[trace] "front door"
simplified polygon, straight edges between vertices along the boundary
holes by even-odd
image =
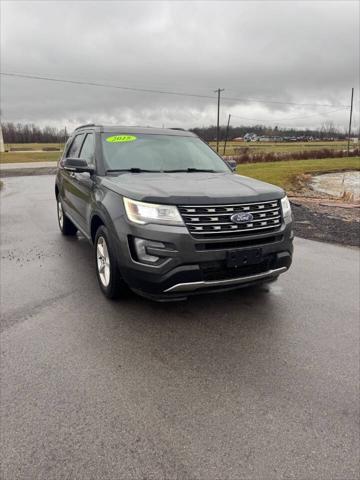
[[[91,194],[94,182],[89,173],[79,173],[63,170],[63,181],[64,191],[63,198],[65,209],[69,215],[79,227],[87,232],[87,218],[91,201]],[[94,153],[95,153],[94,142],[94,134],[91,132],[76,135],[67,153],[66,158],[80,158],[86,161],[89,165],[94,166],[95,162]]]
[[[94,180],[89,173],[75,173],[72,178],[72,183],[74,190],[74,195],[73,202],[80,227],[87,232],[89,220],[91,204],[91,196],[94,184]],[[86,161],[90,167],[95,167],[95,150],[94,133],[87,133],[82,144],[79,154],[79,158]]]

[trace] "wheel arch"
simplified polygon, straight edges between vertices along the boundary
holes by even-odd
[[[99,227],[103,225],[106,226],[106,224],[102,216],[102,215],[97,212],[96,212],[92,215],[90,225],[90,236],[93,244],[94,242],[96,233]]]

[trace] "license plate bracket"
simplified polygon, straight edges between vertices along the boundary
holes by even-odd
[[[241,250],[231,250],[227,252],[226,263],[228,268],[235,268],[258,264],[263,261],[262,251],[259,247],[255,249]]]

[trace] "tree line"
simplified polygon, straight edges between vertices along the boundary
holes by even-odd
[[[34,124],[5,122],[1,124],[3,133],[4,143],[63,143],[67,140],[68,136],[66,129],[59,129],[54,127],[46,126],[42,128]],[[332,138],[344,139],[347,137],[346,133],[340,132],[334,125],[332,121],[324,123],[318,130],[273,127],[274,128],[259,124],[260,125],[229,127],[228,141],[238,137],[242,137],[247,133],[254,133],[259,136],[285,136],[323,138],[334,137]],[[192,131],[208,142],[216,139],[217,126],[210,126],[208,127],[196,127],[189,130]],[[220,141],[225,140],[226,134],[226,126],[220,126]]]
[[[54,127],[46,126],[42,128],[32,124],[23,124],[19,123],[15,124],[11,122],[5,122],[1,124],[3,135],[4,143],[64,143],[67,135],[66,129],[58,129]]]
[[[261,124],[249,126],[246,125],[234,127],[230,126],[227,139],[231,140],[235,138],[242,137],[248,133],[253,133],[259,136],[276,137],[280,137],[284,136],[289,137],[298,137],[317,138],[321,139],[330,137],[334,138],[343,139],[347,138],[347,134],[342,132],[334,126],[333,122],[330,121],[323,123],[319,129],[301,129],[291,128],[269,127]],[[189,130],[198,135],[207,142],[216,140],[217,130],[217,126],[211,126],[207,127],[196,127]],[[226,139],[226,126],[220,126],[219,140],[222,141]]]

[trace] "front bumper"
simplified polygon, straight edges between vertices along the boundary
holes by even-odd
[[[285,267],[279,267],[281,268],[271,269],[266,271],[262,273],[258,273],[250,275],[220,280],[214,280],[183,283],[179,283],[167,289],[164,293],[193,292],[197,291],[201,289],[213,289],[218,287],[222,289],[225,287],[229,287],[245,285],[260,281],[269,280],[276,277],[288,269]]]
[[[117,256],[119,268],[124,279],[130,288],[143,295],[155,298],[170,298],[185,297],[192,294],[238,288],[264,281],[270,281],[286,271],[291,265],[293,248],[292,241],[293,237],[291,220],[287,219],[276,232],[258,235],[250,235],[242,238],[222,239],[201,241],[192,237],[186,227],[178,227],[162,225],[136,225],[131,223],[124,217],[120,217],[115,224],[114,240],[117,250]],[[253,248],[261,248],[262,260],[261,264],[229,269],[226,265],[227,251],[232,250],[246,250]],[[150,254],[160,256],[161,260],[156,265],[150,265],[140,262],[136,257],[132,248],[132,242],[135,237],[163,243],[166,248],[148,248]]]

